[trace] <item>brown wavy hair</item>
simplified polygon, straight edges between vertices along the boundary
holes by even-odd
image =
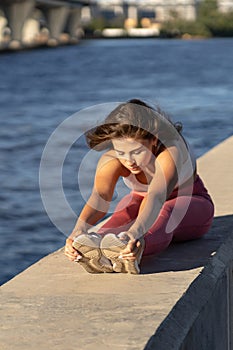
[[[159,107],[153,108],[141,100],[137,99],[132,99],[124,103],[119,104],[106,118],[103,124],[99,125],[88,131],[85,135],[87,143],[91,149],[101,150],[113,147],[112,146],[111,140],[117,138],[125,138],[146,139],[151,140],[156,137],[160,146],[165,143],[172,140],[177,139],[177,132],[180,133],[182,129],[182,125],[178,123],[173,124],[168,116]]]

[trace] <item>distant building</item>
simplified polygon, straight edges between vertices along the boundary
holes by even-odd
[[[233,11],[233,0],[218,0],[218,7],[221,12],[225,13],[231,11]]]
[[[138,23],[142,18],[149,18],[151,21],[162,22],[169,19],[176,14],[180,17],[187,20],[196,20],[198,5],[204,0],[127,0],[98,0],[98,7],[100,12],[104,14],[109,18],[115,16],[123,15],[127,18],[131,18]],[[219,10],[223,12],[233,11],[233,0],[218,0]]]
[[[144,1],[136,0],[123,1],[121,0],[98,0],[98,9],[101,14],[109,18],[115,16],[124,15],[125,18],[130,18],[138,22],[143,18],[149,18],[153,21],[161,22],[170,18],[172,13],[176,12],[180,17],[191,20],[196,18],[197,0],[142,0]]]

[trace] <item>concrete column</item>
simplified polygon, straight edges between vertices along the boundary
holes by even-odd
[[[138,11],[136,6],[134,6],[130,5],[129,7],[128,5],[128,19],[133,19],[131,20],[135,21],[135,25],[137,25],[138,21]]]
[[[6,27],[7,21],[5,17],[0,14],[0,46],[1,44],[4,40],[3,32],[5,27]]]
[[[83,23],[89,22],[92,19],[91,8],[90,6],[83,6],[81,10],[81,19]]]
[[[21,2],[11,3],[8,5],[3,5],[2,7],[8,22],[8,26],[10,27],[11,33],[11,40],[17,42],[21,43],[22,39],[22,33],[23,27],[25,22],[29,17],[34,8],[35,2],[34,0],[28,0]]]
[[[92,18],[96,18],[100,16],[101,14],[100,7],[97,3],[97,2],[93,3],[90,3],[89,7],[90,9],[90,13]]]
[[[27,45],[31,45],[31,44],[35,43],[36,39],[39,35],[40,29],[39,21],[33,18],[30,18],[26,20],[22,30],[22,42]]]
[[[83,33],[81,22],[81,5],[80,7],[70,10],[67,21],[66,26],[66,32],[68,32],[72,41],[74,41],[74,42],[82,36],[82,31]]]
[[[61,35],[64,31],[66,23],[69,13],[69,7],[67,6],[62,6],[60,7],[54,7],[43,9],[44,14],[47,22],[47,26],[50,34],[50,38],[48,43],[52,45],[54,44],[55,45],[59,42]]]

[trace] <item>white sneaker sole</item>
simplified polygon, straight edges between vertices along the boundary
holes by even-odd
[[[77,261],[88,273],[96,273],[113,272],[113,269],[111,265],[106,265],[102,263],[101,262],[102,253],[99,247],[90,235],[86,234],[82,234],[75,239],[73,243],[73,247],[81,253],[82,257],[81,259]]]
[[[122,241],[114,234],[107,234],[102,239],[100,247],[102,252],[104,256],[110,260],[113,266],[113,270],[116,272],[135,274],[139,274],[140,272],[139,263],[141,259],[145,244],[144,239],[140,239],[141,247],[137,259],[133,260],[119,259],[119,256],[123,249],[125,249],[127,245],[127,242],[123,241]]]

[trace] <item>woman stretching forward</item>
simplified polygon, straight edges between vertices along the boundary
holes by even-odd
[[[181,125],[172,123],[159,109],[154,109],[142,101],[135,99],[121,104],[110,113],[103,124],[96,127],[86,134],[86,139],[90,147],[97,150],[107,149],[98,162],[92,194],[83,209],[71,234],[66,241],[65,254],[71,261],[78,261],[89,273],[114,272],[132,273],[136,274],[140,272],[139,265],[142,256],[158,253],[167,248],[172,241],[182,241],[195,239],[204,235],[210,228],[214,212],[213,202],[196,171],[196,162],[189,146],[181,134]],[[118,203],[113,214],[96,233],[88,233],[91,227],[104,217],[109,208],[117,181],[121,176],[131,192]]]

